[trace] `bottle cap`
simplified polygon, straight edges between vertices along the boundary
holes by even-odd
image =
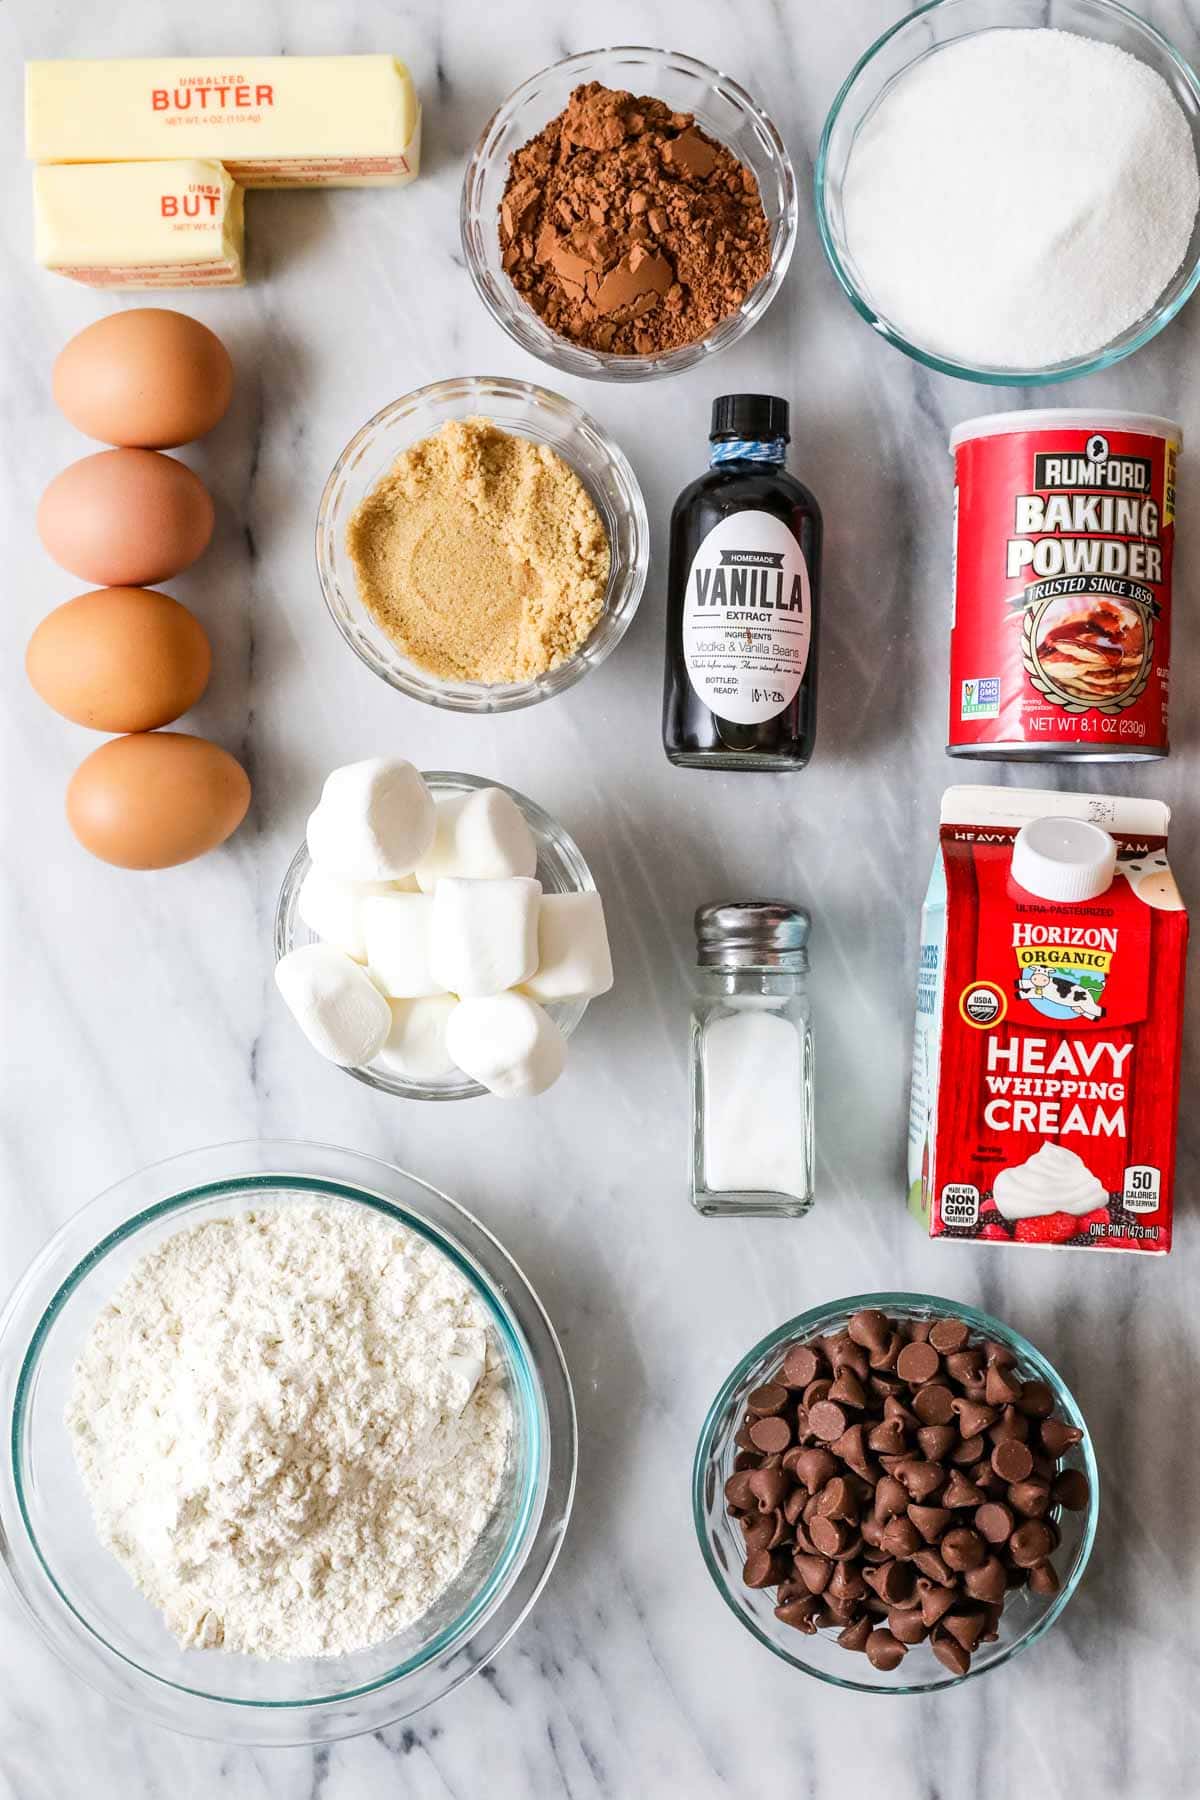
[[[713,441],[723,438],[738,438],[752,440],[790,439],[788,402],[777,395],[747,394],[720,395],[713,401],[709,438]]]
[[[1110,834],[1094,824],[1070,818],[1049,816],[1032,820],[1020,829],[1014,843],[1011,870],[1013,880],[1028,893],[1064,904],[1080,903],[1104,893],[1114,880],[1117,846]]]
[[[800,971],[808,967],[807,945],[812,919],[805,908],[780,901],[713,902],[697,909],[694,920],[700,966],[730,968],[775,968]]]

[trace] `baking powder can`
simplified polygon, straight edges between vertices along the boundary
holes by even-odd
[[[984,416],[957,426],[949,443],[954,462],[954,606],[951,635],[948,753],[955,756],[1040,761],[1139,761],[1166,756],[1177,459],[1182,446],[1182,427],[1167,419],[1133,412],[1047,409]]]

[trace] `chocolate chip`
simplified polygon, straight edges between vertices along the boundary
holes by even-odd
[[[897,1419],[907,1429],[915,1430],[920,1422],[917,1416],[896,1396],[892,1395],[884,1399],[883,1414],[884,1419]]]
[[[916,1435],[917,1442],[924,1456],[930,1461],[939,1462],[944,1461],[958,1441],[954,1426],[950,1424],[931,1424],[921,1426]]]
[[[1056,1477],[1051,1492],[1052,1503],[1071,1511],[1083,1511],[1088,1508],[1090,1497],[1090,1487],[1087,1476],[1078,1469],[1065,1469]]]
[[[1028,1520],[1016,1529],[1009,1541],[1009,1551],[1015,1565],[1022,1569],[1029,1569],[1049,1556],[1054,1546],[1054,1539],[1049,1527],[1040,1520]]]
[[[985,1493],[959,1469],[953,1469],[944,1490],[942,1498],[944,1506],[955,1509],[976,1507],[985,1501]]]
[[[905,1516],[896,1516],[889,1520],[883,1530],[880,1547],[892,1557],[903,1559],[910,1558],[921,1545],[922,1539],[915,1522]]]
[[[887,1614],[887,1627],[899,1641],[908,1647],[922,1642],[927,1634],[927,1629],[918,1607],[910,1607],[904,1609],[894,1608]]]
[[[780,1453],[788,1448],[792,1440],[792,1430],[786,1419],[772,1416],[756,1420],[749,1430],[750,1441],[755,1448],[767,1454]]]
[[[815,1515],[828,1519],[856,1521],[858,1516],[858,1498],[844,1476],[835,1476],[822,1488],[815,1501]]]
[[[840,1406],[827,1399],[821,1399],[808,1408],[809,1427],[816,1437],[828,1443],[834,1442],[847,1428],[846,1414]]]
[[[751,1551],[745,1562],[743,1569],[743,1581],[748,1588],[756,1589],[778,1585],[783,1573],[782,1567],[775,1554],[765,1549]]]
[[[860,1652],[865,1651],[872,1632],[871,1620],[865,1614],[854,1620],[841,1631],[837,1640],[840,1646],[848,1650]]]
[[[790,1485],[785,1470],[779,1468],[761,1468],[749,1475],[748,1486],[760,1511],[765,1512],[773,1511],[783,1503]]]
[[[966,1570],[963,1576],[963,1588],[973,1600],[984,1600],[988,1606],[1000,1606],[1007,1590],[1007,1574],[999,1557],[989,1557],[974,1570]]]
[[[953,1395],[951,1389],[939,1381],[933,1381],[919,1389],[913,1397],[912,1409],[923,1424],[934,1426],[947,1425],[953,1417]]]
[[[724,1494],[729,1505],[742,1511],[757,1507],[757,1499],[748,1471],[734,1473],[725,1483]]]
[[[1022,1412],[1028,1416],[1040,1420],[1048,1418],[1053,1413],[1054,1399],[1052,1391],[1048,1385],[1040,1381],[1031,1381],[1024,1384],[1018,1404]]]
[[[808,1635],[815,1635],[817,1628],[817,1616],[820,1610],[819,1603],[811,1597],[794,1600],[784,1605],[777,1605],[774,1610],[776,1616],[782,1622],[799,1630]]]
[[[837,1472],[837,1462],[828,1450],[817,1447],[800,1447],[789,1453],[785,1460],[785,1468],[790,1458],[796,1476],[810,1494],[818,1492]]]
[[[883,1312],[875,1309],[863,1309],[853,1315],[848,1324],[848,1333],[854,1342],[870,1350],[874,1350],[886,1345],[892,1334],[892,1324]]]
[[[952,1409],[957,1418],[960,1434],[965,1441],[981,1435],[991,1427],[999,1416],[997,1410],[989,1405],[973,1401],[964,1396],[953,1398]]]
[[[988,1404],[997,1407],[1001,1407],[1019,1400],[1024,1384],[1012,1369],[993,1363],[988,1368],[985,1380],[985,1397]]]
[[[954,1586],[944,1585],[921,1576],[916,1584],[922,1620],[927,1628],[932,1628],[956,1602],[957,1594]]]
[[[889,1629],[882,1627],[871,1632],[865,1646],[867,1656],[873,1667],[881,1671],[891,1671],[899,1665],[906,1653],[905,1647]]]
[[[960,1385],[969,1385],[979,1379],[985,1367],[985,1360],[982,1350],[978,1347],[974,1347],[952,1353],[946,1357],[945,1366],[947,1374]]]
[[[910,1504],[907,1510],[908,1520],[926,1544],[936,1544],[951,1523],[953,1515],[946,1506],[928,1506],[917,1504]],[[919,1543],[914,1543],[912,1553],[920,1547]]]
[[[1014,1407],[1010,1406],[1004,1408],[999,1418],[989,1431],[988,1435],[994,1445],[1006,1441],[1014,1440],[1024,1442],[1029,1435],[1029,1423],[1027,1418]]]
[[[929,1336],[929,1343],[940,1353],[952,1353],[962,1351],[969,1339],[969,1328],[963,1321],[954,1319],[940,1319],[933,1324]]]
[[[830,1446],[831,1453],[842,1460],[852,1471],[869,1480],[874,1471],[866,1449],[864,1425],[860,1422],[852,1425]]]
[[[864,1580],[884,1601],[891,1605],[908,1600],[915,1592],[916,1573],[911,1566],[899,1560],[891,1560],[863,1572]]]
[[[797,1576],[811,1595],[821,1595],[829,1584],[835,1565],[828,1559],[815,1554],[800,1553],[793,1558],[793,1563]]]
[[[913,1558],[914,1565],[928,1579],[940,1585],[953,1587],[956,1580],[955,1574],[937,1550],[930,1548],[917,1551]]]
[[[935,1633],[931,1640],[931,1645],[934,1655],[955,1676],[962,1677],[969,1671],[971,1659],[970,1654],[952,1635],[940,1633]]]
[[[885,1344],[872,1350],[870,1354],[870,1364],[872,1369],[879,1372],[894,1370],[898,1355],[904,1341],[898,1332],[893,1331]]]
[[[985,1445],[985,1438],[981,1435],[964,1439],[951,1454],[951,1460],[954,1464],[968,1466],[973,1464],[983,1456]]]
[[[949,1567],[957,1572],[964,1572],[979,1567],[986,1558],[986,1548],[978,1533],[967,1527],[958,1527],[946,1533],[940,1544],[940,1553]]]
[[[811,1541],[815,1549],[823,1556],[832,1558],[837,1556],[845,1546],[850,1536],[849,1527],[842,1521],[818,1515],[810,1521],[808,1529]]]
[[[747,1410],[758,1417],[783,1413],[789,1402],[789,1394],[787,1388],[776,1382],[770,1382],[752,1390],[746,1401]]]
[[[904,1380],[916,1385],[930,1381],[940,1368],[940,1359],[936,1350],[929,1343],[916,1341],[907,1345],[900,1351],[896,1365],[897,1372]]]
[[[1015,1512],[1026,1518],[1041,1518],[1048,1512],[1051,1504],[1051,1491],[1049,1483],[1041,1479],[1031,1478],[1012,1485],[1008,1491],[1008,1501]]]
[[[884,1522],[892,1516],[905,1513],[909,1502],[908,1492],[894,1476],[884,1474],[875,1489],[874,1508],[875,1517]]]
[[[993,1501],[980,1505],[974,1516],[974,1528],[991,1544],[1004,1544],[1011,1534],[1014,1524],[1013,1514],[1006,1505]]]
[[[1027,1444],[1016,1439],[1005,1439],[996,1445],[990,1459],[992,1468],[1000,1478],[1010,1484],[1024,1481],[1032,1472],[1033,1458]]]
[[[1048,1455],[1056,1459],[1082,1440],[1083,1434],[1081,1429],[1056,1418],[1047,1418],[1040,1423],[1040,1440]]]
[[[810,1410],[817,1403],[826,1399],[832,1384],[832,1378],[828,1376],[817,1376],[804,1390],[802,1397],[802,1403],[806,1410]]]
[[[903,1455],[908,1451],[907,1433],[904,1426],[899,1419],[893,1417],[884,1419],[868,1433],[867,1442],[869,1448],[878,1454]]]
[[[981,1608],[965,1610],[955,1610],[946,1614],[942,1621],[942,1630],[954,1637],[966,1651],[970,1652],[974,1650],[986,1625],[986,1615]]]
[[[819,1360],[813,1349],[805,1345],[795,1345],[788,1351],[778,1378],[790,1388],[805,1389],[819,1375],[821,1366]]]
[[[1030,1591],[1042,1596],[1052,1596],[1058,1592],[1061,1585],[1056,1570],[1051,1562],[1045,1561],[1035,1565],[1030,1571],[1028,1584]]]
[[[946,1471],[942,1465],[925,1461],[912,1457],[906,1457],[895,1467],[895,1474],[907,1490],[911,1499],[921,1503],[941,1489],[946,1479]]]

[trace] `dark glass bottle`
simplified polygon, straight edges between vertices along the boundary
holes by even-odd
[[[784,468],[789,433],[787,402],[775,396],[745,394],[721,396],[712,403],[711,468],[681,493],[672,513],[662,742],[668,757],[676,765],[717,769],[783,771],[804,769],[812,754],[816,732],[817,646],[822,518],[814,496]]]

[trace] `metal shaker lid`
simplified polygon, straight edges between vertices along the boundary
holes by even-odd
[[[698,908],[694,917],[699,964],[706,967],[803,969],[807,967],[807,946],[812,920],[805,908],[775,899],[709,903]]]

